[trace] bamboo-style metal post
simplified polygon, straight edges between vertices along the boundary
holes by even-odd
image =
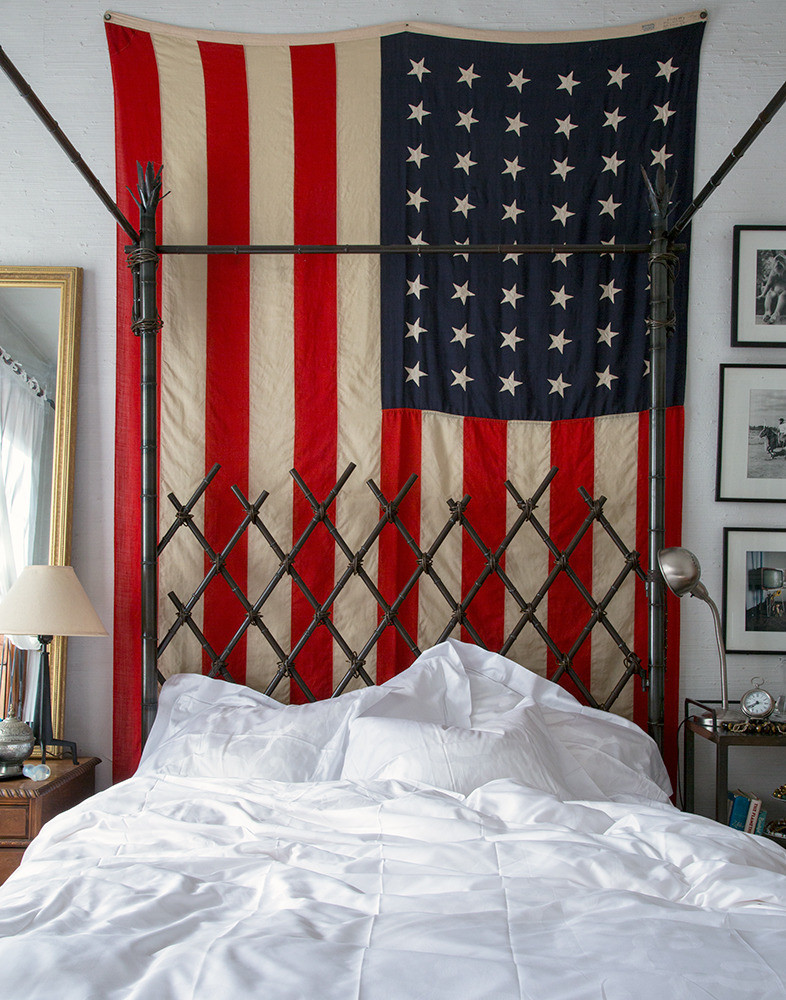
[[[672,270],[673,248],[667,237],[667,222],[671,189],[666,183],[665,172],[659,167],[654,188],[645,174],[651,211],[651,245],[649,264],[651,286],[649,327],[650,341],[649,475],[648,546],[648,652],[649,665],[648,714],[649,731],[659,748],[663,750],[664,704],[666,659],[665,584],[658,568],[657,553],[665,545],[665,464],[666,356],[667,334],[673,325],[673,291]]]
[[[141,668],[142,699],[141,739],[144,746],[155,718],[158,700],[156,683],[158,599],[157,561],[158,527],[157,412],[157,338],[161,323],[157,306],[157,272],[159,257],[156,248],[156,214],[161,195],[161,175],[149,162],[144,170],[139,166],[140,239],[129,255],[129,264],[134,271],[134,310],[133,331],[140,339],[141,401],[141,615],[142,631]]]

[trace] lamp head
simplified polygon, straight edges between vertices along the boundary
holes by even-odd
[[[658,555],[658,561],[664,580],[668,586],[677,597],[682,597],[688,594],[703,597],[701,592],[695,593],[700,584],[701,568],[697,557],[687,549],[680,547],[672,547],[659,550]]]

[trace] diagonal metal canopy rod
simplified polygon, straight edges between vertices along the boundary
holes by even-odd
[[[136,244],[139,240],[139,235],[135,229],[86,163],[19,71],[0,46],[0,66],[22,96],[55,139],[74,165],[129,237]]]
[[[669,241],[673,240],[688,224],[693,216],[741,157],[786,101],[786,82],[784,82],[774,96],[703,188],[686,209],[667,235]]]

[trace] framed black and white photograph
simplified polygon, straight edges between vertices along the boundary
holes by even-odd
[[[725,528],[724,533],[723,615],[725,646],[728,653],[786,653],[786,529],[758,528]]]
[[[716,500],[781,502],[786,501],[786,365],[729,365],[720,365],[720,404],[716,482]]]
[[[786,346],[786,226],[756,226],[738,225],[733,228],[733,264],[731,345],[761,347]]]

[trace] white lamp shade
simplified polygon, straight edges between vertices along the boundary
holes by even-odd
[[[46,566],[26,566],[14,584],[0,602],[0,634],[46,636],[108,636],[105,629],[71,566]]]

